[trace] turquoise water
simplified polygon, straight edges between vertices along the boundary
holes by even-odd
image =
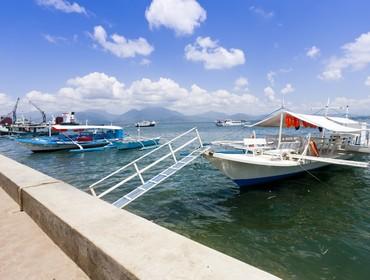
[[[285,279],[369,279],[370,271],[370,170],[341,167],[329,167],[313,173],[320,181],[307,174],[264,187],[242,190],[210,165],[207,161],[201,158],[172,177],[127,207],[128,210],[199,242],[281,277]],[[65,181],[83,190],[91,183],[148,151],[120,151],[112,150],[79,154],[64,152],[41,154],[34,154],[9,139],[0,139],[0,148],[1,153],[52,176]],[[183,123],[179,124],[161,124],[153,128],[141,129],[144,136],[162,136],[162,143],[192,127],[197,126],[205,142],[217,139],[241,139],[252,131],[238,127],[230,128],[218,128],[212,123]],[[110,201],[122,195],[122,191],[118,191],[107,197]],[[129,132],[135,135],[135,129],[131,128]],[[256,131],[261,133],[274,131]],[[370,160],[366,156],[362,160]]]

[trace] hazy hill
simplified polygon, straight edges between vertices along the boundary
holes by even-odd
[[[119,116],[115,120],[116,122],[129,123],[135,122],[143,120],[153,120],[161,122],[176,122],[187,121],[188,119],[186,116],[178,112],[164,108],[160,107],[149,107],[142,110],[133,109]]]

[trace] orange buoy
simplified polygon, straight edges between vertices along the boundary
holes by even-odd
[[[312,139],[309,144],[310,148],[310,150],[311,154],[317,157],[319,157],[319,152],[316,144]]]

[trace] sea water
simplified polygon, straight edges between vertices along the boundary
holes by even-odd
[[[336,166],[327,167],[313,172],[314,177],[308,174],[255,188],[241,189],[201,157],[129,205],[125,209],[192,239],[285,279],[370,279],[370,170]],[[33,153],[11,140],[4,138],[0,140],[0,153],[56,178],[63,180],[83,190],[95,181],[144,154],[149,151],[126,151],[108,150],[100,152],[78,153],[61,152],[47,153]],[[214,123],[185,123],[165,124],[161,123],[154,128],[141,128],[141,135],[148,137],[161,136],[162,143],[191,128],[197,126],[204,142],[215,140],[239,140],[251,134],[251,129],[239,127],[216,127]],[[125,193],[125,187],[105,197],[109,201],[114,201]],[[125,130],[132,135],[136,135],[136,128],[130,127]],[[271,130],[255,130],[260,134],[277,132]],[[362,156],[361,160],[369,161],[370,157]],[[127,185],[128,190],[133,188]]]

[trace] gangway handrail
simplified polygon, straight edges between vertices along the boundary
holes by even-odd
[[[89,186],[88,188],[93,195],[100,198],[105,195],[127,182],[137,176],[139,176],[141,181],[143,181],[141,174],[150,168],[172,155],[174,160],[176,160],[175,153],[180,150],[189,145],[195,141],[198,140],[200,144],[200,147],[203,147],[203,144],[197,129],[196,127],[195,127],[179,135],[147,153],[131,162],[127,164],[94,183]],[[136,172],[122,181],[109,188],[100,194],[96,195],[95,188],[99,188],[96,186],[109,178],[130,167],[134,166]],[[171,153],[169,153],[145,167],[146,168],[140,169],[138,168],[136,163],[164,147],[169,147]],[[196,136],[179,147],[173,150],[171,143],[194,131],[196,132]]]

